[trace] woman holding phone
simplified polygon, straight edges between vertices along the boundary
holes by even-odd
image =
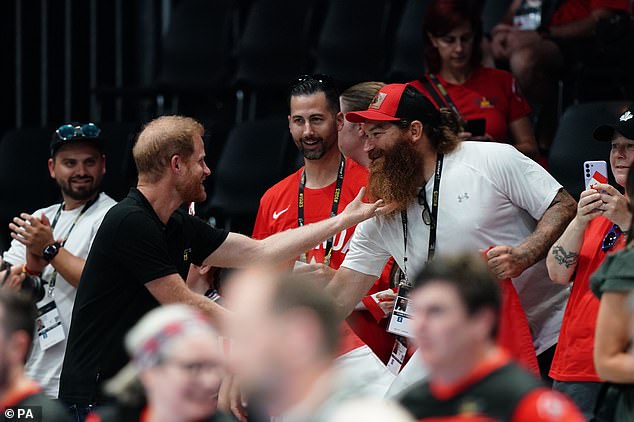
[[[481,49],[482,33],[481,11],[476,2],[465,0],[432,0],[427,10],[424,20],[424,53],[428,73],[420,79],[410,83],[424,93],[439,107],[449,107],[462,118],[465,135],[474,140],[489,140],[514,144],[519,151],[535,160],[539,154],[538,147],[529,118],[530,107],[519,91],[518,85],[511,73],[501,70],[486,68],[481,65],[482,53]]]
[[[565,312],[558,343],[549,375],[554,379],[553,388],[569,395],[589,420],[594,416],[595,407],[602,385],[593,362],[594,335],[599,307],[599,302],[591,292],[589,284],[590,275],[601,265],[608,255],[624,247],[632,216],[628,203],[628,198],[611,185],[598,183],[591,186],[580,195],[577,214],[561,236],[550,249],[546,262],[550,277],[554,282],[564,284],[573,283],[570,297]],[[601,126],[595,130],[594,136],[598,141],[611,142],[610,167],[617,184],[623,188],[627,186],[629,168],[634,160],[634,119],[623,119],[631,113],[628,109],[613,125]]]

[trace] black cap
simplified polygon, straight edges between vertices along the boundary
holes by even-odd
[[[615,130],[619,133],[630,140],[634,140],[634,114],[632,110],[634,105],[630,105],[626,111],[622,114],[614,124],[610,124],[602,125],[596,128],[593,135],[596,140],[604,142],[609,142],[612,140]]]
[[[61,126],[53,133],[50,145],[50,153],[51,157],[63,146],[73,143],[84,142],[93,142],[101,152],[103,149],[103,138],[101,138],[101,131],[99,127],[93,123],[88,123],[84,124],[66,124]]]

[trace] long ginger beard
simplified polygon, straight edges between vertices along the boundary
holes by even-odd
[[[369,168],[370,172],[369,179],[369,194],[373,200],[383,199],[389,208],[393,208],[393,212],[405,210],[411,202],[416,199],[423,179],[423,160],[420,154],[406,138],[401,136],[389,150],[373,149],[369,154],[371,161]]]

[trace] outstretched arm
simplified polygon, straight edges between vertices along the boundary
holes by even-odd
[[[278,233],[261,240],[255,240],[239,234],[230,233],[224,243],[205,260],[206,265],[225,267],[245,267],[256,264],[275,264],[293,259],[318,244],[347,228],[357,224],[381,212],[382,200],[369,204],[362,201],[365,191],[363,187],[355,199],[350,203],[342,213],[334,217],[291,230]]]

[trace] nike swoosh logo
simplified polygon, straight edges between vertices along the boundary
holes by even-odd
[[[274,220],[277,220],[280,216],[286,212],[287,212],[290,207],[290,206],[285,209],[281,211],[278,212],[274,211],[272,216]]]

